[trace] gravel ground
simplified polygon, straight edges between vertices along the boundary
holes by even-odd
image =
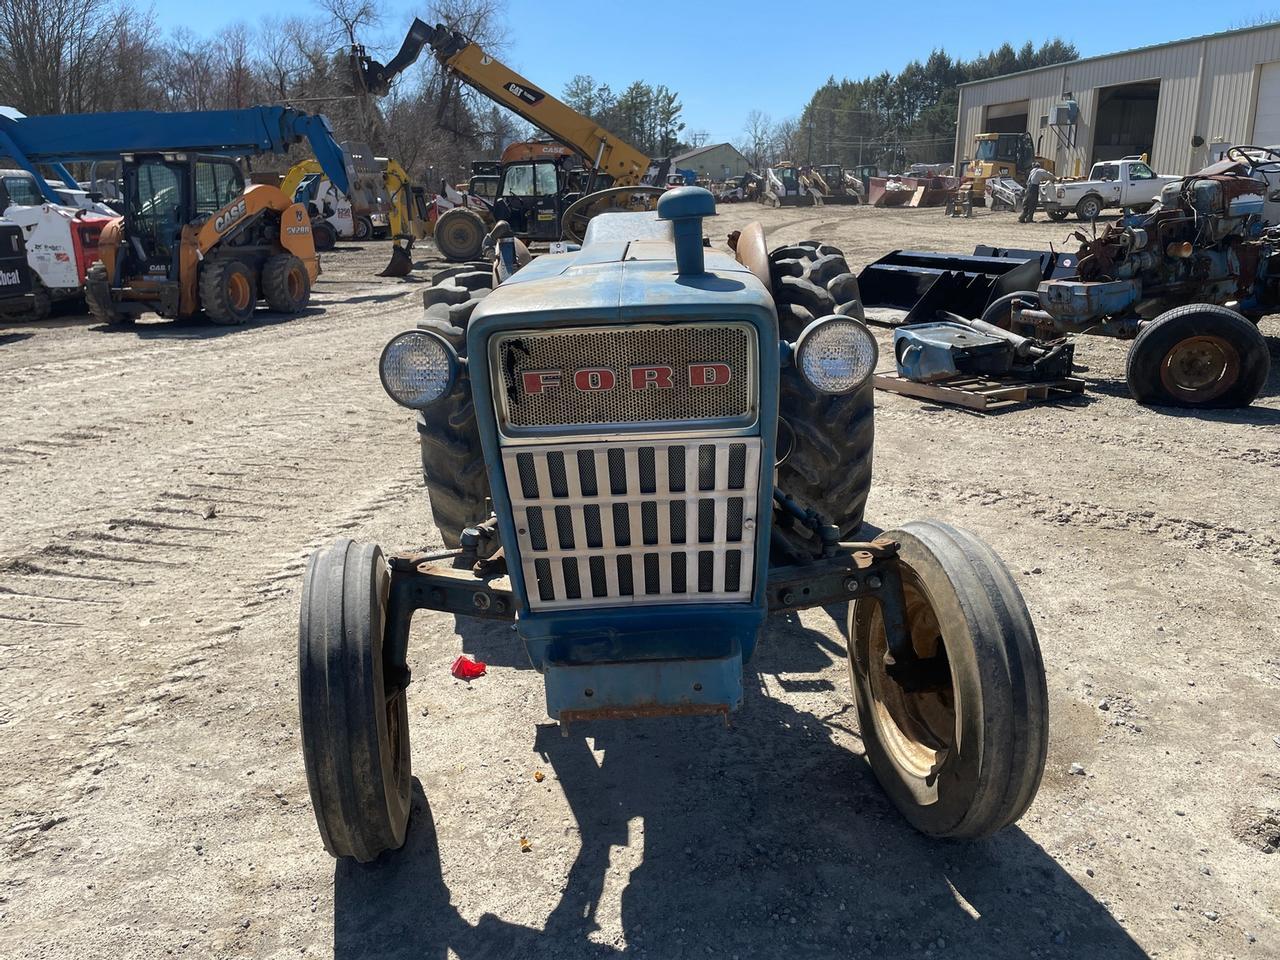
[[[1253,409],[1199,414],[1135,406],[1123,386],[1124,343],[1088,338],[1076,351],[1090,385],[1084,399],[984,416],[879,393],[876,475],[867,518],[879,528],[932,516],[976,530],[1008,561],[1039,629],[1048,673],[1052,737],[1045,783],[1026,818],[991,840],[969,845],[928,841],[905,826],[867,770],[848,688],[842,624],[820,609],[771,621],[747,674],[747,702],[728,728],[707,719],[586,725],[565,736],[546,718],[541,682],[507,628],[420,613],[410,643],[416,801],[406,848],[369,867],[333,863],[320,845],[308,800],[297,737],[295,643],[301,568],[313,547],[341,535],[397,548],[440,543],[423,502],[412,417],[383,396],[375,368],[384,341],[416,320],[423,282],[374,279],[388,252],[384,242],[327,254],[313,309],[291,320],[263,313],[243,329],[154,320],[117,331],[70,312],[40,325],[0,325],[0,957],[652,957],[1280,957],[1280,740],[1280,372]],[[1020,225],[1007,213],[949,222],[937,210],[769,209],[729,206],[712,225],[717,239],[757,217],[775,243],[819,236],[843,247],[856,268],[896,246],[967,251],[977,242],[1022,246],[1064,242],[1073,224]],[[447,668],[460,650],[488,662],[489,675],[467,686]],[[1263,322],[1279,372],[1280,321]]]

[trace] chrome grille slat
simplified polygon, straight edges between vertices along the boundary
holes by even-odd
[[[752,590],[761,439],[737,436],[691,440],[612,442],[546,445],[503,448],[503,459],[516,527],[520,560],[532,609],[621,606],[636,603],[748,601]],[[683,490],[671,490],[670,449],[679,447],[683,455]],[[599,546],[591,546],[586,513],[589,506],[600,510]],[[710,507],[712,541],[700,542],[699,519],[703,502]],[[560,496],[555,496],[549,457],[566,464]],[[589,463],[595,466],[596,494],[584,496],[582,472]],[[679,504],[683,512],[684,543],[676,542],[672,522],[680,523],[672,504]],[[624,477],[609,478],[609,452],[622,461]],[[737,539],[730,540],[730,504],[742,520]],[[532,472],[537,490],[520,480],[522,459],[526,478]],[[645,515],[651,541],[656,516],[656,543],[645,543]],[[643,485],[654,492],[642,493],[642,463],[647,471]],[[700,476],[711,482],[711,489],[700,489]],[[683,558],[683,571],[678,571],[673,557]],[[579,597],[569,596],[575,578]],[[731,461],[746,466],[741,475]]]

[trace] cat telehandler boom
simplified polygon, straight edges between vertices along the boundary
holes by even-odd
[[[580,242],[590,217],[604,210],[634,208],[640,201],[649,206],[663,192],[669,161],[656,161],[507,67],[463,34],[440,23],[433,27],[415,18],[398,53],[385,65],[369,58],[360,47],[355,49],[355,68],[365,89],[372,95],[386,94],[396,76],[412,65],[427,46],[450,74],[513,112],[580,156],[591,173],[582,191],[571,190],[568,179],[551,170],[541,171],[525,162],[509,173],[505,164],[494,206],[494,218],[507,221],[516,235],[540,240],[552,233]],[[444,212],[435,225],[436,243],[450,260],[473,260],[481,254],[487,225],[476,211],[461,207]],[[516,225],[521,216],[508,213],[528,206],[531,198],[543,198],[542,215],[534,220],[539,230],[526,234]]]
[[[247,185],[238,159],[285,152],[293,145],[307,140],[328,177],[344,191],[351,187],[348,165],[326,118],[282,107],[257,107],[238,110],[165,113],[147,111],[28,117],[4,124],[0,146],[20,166],[38,175],[37,165],[120,160],[124,214],[104,226],[98,242],[98,261],[90,267],[84,290],[91,314],[108,323],[126,322],[149,310],[166,317],[189,317],[202,310],[217,324],[237,324],[247,321],[261,298],[277,311],[292,313],[305,308],[319,270],[308,210],[271,185]]]

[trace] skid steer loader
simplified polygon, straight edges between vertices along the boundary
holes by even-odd
[[[92,315],[103,323],[127,323],[149,310],[167,318],[189,318],[202,310],[211,321],[224,326],[248,322],[260,299],[276,312],[297,313],[308,305],[312,285],[320,271],[307,209],[271,185],[246,185],[240,166],[228,158],[181,153],[131,154],[123,156],[124,215],[103,228],[98,249],[100,259],[89,269],[85,297]]]

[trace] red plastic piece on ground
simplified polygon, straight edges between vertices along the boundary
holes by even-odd
[[[462,654],[452,663],[451,672],[455,678],[468,681],[478,678],[486,674],[486,666],[484,662],[474,660],[468,656]]]

